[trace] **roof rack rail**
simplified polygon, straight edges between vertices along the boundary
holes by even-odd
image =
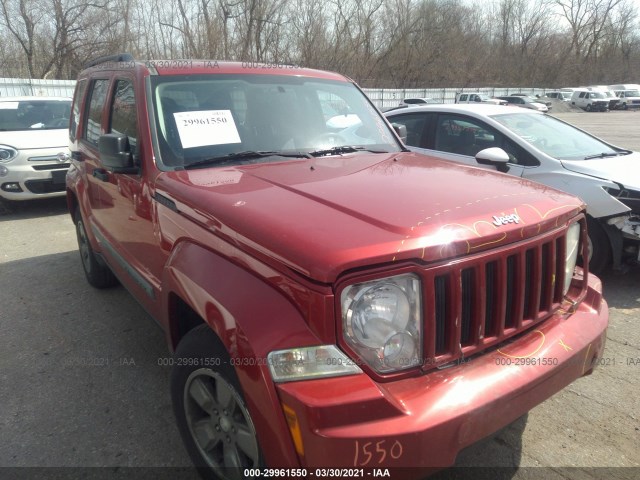
[[[134,61],[134,57],[129,53],[122,53],[118,54],[99,57],[89,61],[83,65],[83,68],[89,68],[103,63],[110,62],[130,62]]]

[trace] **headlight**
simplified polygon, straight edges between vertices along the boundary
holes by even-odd
[[[0,162],[6,162],[10,161],[17,156],[18,152],[14,148],[7,146],[4,145],[0,145]]]
[[[379,373],[387,373],[414,367],[420,364],[422,353],[422,314],[421,283],[418,277],[412,274],[404,274],[383,279],[352,285],[343,290],[341,296],[341,310],[343,334],[346,341],[365,362]]]
[[[576,222],[570,226],[567,232],[566,237],[565,273],[565,278],[564,282],[563,295],[566,295],[569,289],[573,276],[579,251],[581,226]]]

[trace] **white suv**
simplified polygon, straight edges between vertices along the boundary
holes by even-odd
[[[70,98],[50,97],[1,97],[0,102],[0,213],[7,211],[10,207],[7,201],[22,200],[65,195],[65,176],[69,166],[68,132],[71,103]]]

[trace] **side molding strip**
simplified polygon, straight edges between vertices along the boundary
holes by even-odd
[[[102,246],[107,249],[109,253],[133,280],[137,284],[140,286],[151,299],[155,299],[155,293],[152,284],[143,278],[115,249],[106,239],[96,227],[92,224],[92,231]]]

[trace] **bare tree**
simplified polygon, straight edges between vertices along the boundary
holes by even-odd
[[[246,61],[296,63],[309,67],[340,71],[368,86],[410,87],[508,85],[553,85],[595,82],[637,81],[640,74],[640,29],[637,6],[630,0],[439,0],[180,0],[171,3],[161,0],[0,0],[0,73],[30,77],[73,78],[86,60],[95,56],[130,51],[138,58],[209,58]]]

